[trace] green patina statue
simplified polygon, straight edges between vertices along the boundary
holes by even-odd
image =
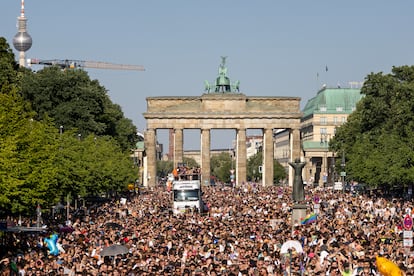
[[[222,56],[221,57],[221,63],[219,67],[218,76],[215,81],[215,85],[211,85],[208,81],[205,81],[205,89],[209,94],[212,90],[216,93],[226,93],[239,92],[239,87],[240,81],[237,81],[232,84],[230,81],[229,77],[227,75],[227,68],[225,67],[226,59],[228,57]]]
[[[223,57],[224,56],[221,57],[222,61],[219,67],[219,75],[216,80],[216,87],[215,92],[231,92],[230,81],[230,80],[227,76],[227,69],[225,66],[225,62],[227,57]]]

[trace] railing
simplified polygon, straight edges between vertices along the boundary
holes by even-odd
[[[201,174],[199,173],[178,173],[178,174],[175,178],[175,180],[201,180]]]

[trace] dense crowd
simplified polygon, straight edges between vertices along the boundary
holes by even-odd
[[[201,168],[199,167],[189,167],[184,164],[180,164],[177,168],[174,168],[172,174],[174,178],[174,180],[198,180],[201,173]]]
[[[1,275],[293,275],[378,275],[375,260],[375,256],[383,256],[394,262],[408,275],[414,275],[414,259],[411,253],[412,249],[403,247],[403,217],[413,211],[413,202],[367,195],[351,194],[316,188],[306,191],[307,213],[318,211],[316,222],[308,224],[292,224],[291,219],[292,213],[291,190],[284,186],[282,195],[280,187],[262,187],[249,183],[242,187],[204,187],[204,200],[209,207],[207,214],[199,214],[195,209],[176,216],[171,210],[171,194],[166,190],[149,190],[127,200],[106,203],[96,209],[88,209],[83,216],[76,218],[68,226],[49,225],[46,233],[14,234],[2,233]],[[59,254],[55,255],[50,254],[50,249],[44,241],[53,232],[58,233]],[[304,252],[300,253],[294,249],[281,253],[282,245],[290,241],[299,241]],[[127,252],[105,256],[103,250],[112,245]],[[316,196],[318,200],[318,210],[313,210]],[[6,245],[13,245],[5,251]]]

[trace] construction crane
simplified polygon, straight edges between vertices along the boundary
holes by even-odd
[[[105,69],[120,70],[128,70],[143,71],[145,70],[143,66],[138,65],[116,64],[107,62],[91,61],[75,60],[71,60],[67,59],[63,60],[58,59],[48,60],[37,59],[33,58],[34,59],[27,59],[27,63],[29,67],[34,64],[38,65],[57,66],[61,67],[62,69],[87,68]]]

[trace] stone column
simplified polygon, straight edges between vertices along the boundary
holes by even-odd
[[[145,142],[145,146],[147,158],[147,168],[146,166],[147,174],[146,172],[147,179],[147,183],[149,187],[155,187],[156,185],[156,139],[155,130],[153,129],[147,129],[147,130],[144,135]]]
[[[246,129],[237,129],[237,150],[236,155],[237,153],[236,160],[236,185],[239,186],[243,183],[246,183],[246,168],[247,164],[246,157],[247,154],[246,149]]]
[[[174,130],[174,142],[173,140],[174,146],[174,168],[176,168],[178,167],[178,163],[182,163],[183,161],[183,129],[179,129],[177,128],[175,129]]]
[[[202,129],[201,132],[201,184],[204,185],[209,185],[210,183],[210,169],[211,171],[210,164],[210,129]]]
[[[273,172],[274,164],[274,155],[273,134],[273,130],[271,129],[265,129],[264,131],[263,146],[263,157],[262,178],[263,186],[272,186],[273,184],[274,170]]]
[[[290,158],[289,162],[293,162],[297,158],[301,159],[301,147],[300,134],[300,130],[298,129],[290,129]],[[293,186],[293,182],[294,174],[293,168],[289,165],[289,186]]]

